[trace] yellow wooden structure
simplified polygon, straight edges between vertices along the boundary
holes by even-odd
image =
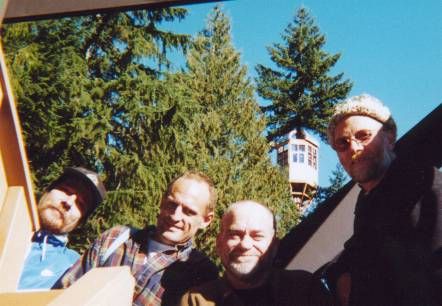
[[[3,53],[0,44],[0,305],[6,306],[15,305],[65,305],[95,305],[131,305],[134,285],[134,280],[127,267],[103,268],[92,270],[71,287],[65,290],[53,290],[33,292],[17,291],[16,289],[26,255],[30,247],[33,232],[39,228],[36,206],[28,164],[15,103],[8,76]],[[7,9],[8,1],[0,1],[0,22],[2,22]]]

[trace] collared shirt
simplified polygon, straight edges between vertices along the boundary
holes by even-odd
[[[174,246],[167,245],[156,241],[157,240],[151,239],[150,239],[147,245],[148,257],[151,257],[158,253],[165,253],[167,254],[178,253],[178,248]]]
[[[63,274],[68,269],[77,261],[80,256],[78,253],[66,247],[67,240],[67,235],[55,235],[42,230],[35,233],[32,239],[31,248],[29,253],[26,258],[23,270],[19,281],[18,290],[39,289],[50,289]]]
[[[205,256],[192,249],[190,240],[172,256],[158,250],[164,249],[164,245],[157,243],[152,244],[154,231],[153,227],[142,230],[136,232],[107,258],[103,261],[103,255],[116,239],[129,228],[122,226],[117,226],[103,233],[82,256],[78,262],[65,274],[61,281],[61,286],[65,288],[69,286],[88,271],[95,267],[110,266],[129,266],[136,283],[134,288],[133,305],[175,305],[181,296],[189,287],[217,277],[217,269]],[[149,249],[153,250],[149,257]]]

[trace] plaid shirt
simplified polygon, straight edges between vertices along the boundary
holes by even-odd
[[[147,249],[154,232],[153,226],[136,232],[120,246],[103,262],[103,256],[114,240],[122,234],[129,227],[116,226],[102,234],[61,279],[61,287],[68,287],[88,271],[95,267],[123,266],[129,266],[136,282],[134,290],[133,305],[176,305],[184,292],[189,288],[213,279],[217,278],[218,274],[217,268],[206,256],[191,248],[190,241],[180,248],[176,254],[170,255],[163,253],[154,253],[148,257]]]

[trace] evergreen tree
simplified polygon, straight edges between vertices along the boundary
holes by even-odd
[[[83,89],[88,83],[86,77],[87,67],[76,50],[81,47],[77,37],[81,37],[80,20],[66,19],[61,21],[51,21],[31,22],[6,25],[3,31],[4,48],[9,69],[12,83],[18,104],[18,109],[23,129],[27,152],[30,159],[31,167],[38,189],[54,179],[64,167],[53,162],[61,155],[65,157],[66,145],[62,143],[69,137],[71,121],[81,104],[84,100]]]
[[[254,96],[253,87],[247,75],[247,69],[240,61],[240,55],[232,45],[230,33],[230,22],[218,5],[209,16],[206,28],[196,38],[187,56],[187,72],[177,77],[187,90],[189,104],[195,106],[193,119],[187,134],[183,138],[186,148],[185,166],[202,170],[214,179],[219,195],[214,225],[197,238],[197,245],[215,258],[214,245],[220,219],[227,205],[238,200],[253,199],[267,204],[279,218],[279,234],[282,235],[297,222],[298,213],[290,198],[289,185],[278,168],[272,165],[268,155],[269,145],[263,134],[265,129],[265,121]]]
[[[160,23],[178,21],[185,17],[187,10],[179,8],[166,8],[157,10],[102,14],[90,16],[14,24],[4,27],[4,43],[25,134],[27,151],[39,190],[60,174],[66,166],[81,165],[97,171],[102,174],[106,186],[110,191],[107,199],[73,241],[80,248],[86,246],[94,236],[117,223],[130,224],[140,227],[155,221],[161,194],[169,180],[175,174],[180,154],[175,154],[176,131],[185,129],[185,116],[175,115],[186,107],[178,95],[181,91],[165,76],[170,63],[166,55],[171,49],[186,50],[190,36],[161,30]]]
[[[351,82],[347,80],[343,81],[343,73],[333,76],[329,76],[330,71],[340,57],[340,54],[330,55],[322,49],[327,40],[305,8],[299,8],[293,22],[289,24],[282,35],[283,43],[276,43],[268,49],[272,61],[276,64],[277,68],[273,69],[262,65],[257,65],[258,81],[258,94],[272,103],[261,108],[267,116],[268,138],[272,140],[277,140],[296,128],[299,138],[304,138],[303,129],[308,129],[325,139],[326,126],[334,104],[346,97],[352,86]]]
[[[311,204],[306,211],[304,215],[306,216],[313,212],[317,207],[319,205],[326,200],[335,194],[339,190],[347,183],[349,179],[346,173],[341,164],[337,163],[335,170],[333,170],[331,175],[329,178],[329,186],[325,187],[319,187]]]
[[[289,186],[277,167],[272,165],[268,156],[269,145],[264,137],[265,121],[253,94],[253,88],[238,54],[231,43],[229,21],[218,7],[212,13],[206,28],[193,42],[187,61],[187,70],[177,74],[168,73],[169,62],[166,55],[170,49],[186,50],[190,37],[159,30],[161,22],[181,20],[186,15],[183,9],[170,8],[152,12],[144,11],[89,16],[11,25],[5,29],[4,42],[26,136],[26,145],[37,184],[41,188],[58,175],[66,166],[81,165],[100,172],[108,189],[108,198],[89,221],[72,236],[74,245],[81,250],[99,233],[118,223],[141,227],[155,222],[159,201],[167,183],[179,172],[189,169],[201,170],[213,178],[219,191],[219,204],[217,208],[217,224],[227,204],[242,199],[253,199],[263,202],[273,209],[279,219],[279,234],[282,235],[298,221],[298,213],[289,196]],[[199,246],[213,255],[216,224],[197,239]]]

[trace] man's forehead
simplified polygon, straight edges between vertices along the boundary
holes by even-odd
[[[273,230],[273,216],[269,212],[262,208],[257,206],[253,206],[248,209],[244,208],[232,210],[224,219],[224,225],[226,229],[235,230],[263,231]]]
[[[335,134],[347,131],[362,129],[369,129],[376,130],[382,128],[382,123],[368,116],[353,115],[344,118],[337,124]]]
[[[83,204],[89,205],[91,202],[93,198],[93,194],[88,185],[78,180],[72,179],[68,179],[64,180],[52,187],[52,189],[62,190],[71,194],[76,194],[77,196],[81,196],[85,203]]]
[[[171,186],[170,191],[167,195],[168,198],[172,198],[176,201],[183,202],[179,204],[184,204],[189,205],[193,207],[196,205],[201,207],[201,209],[205,209],[207,205],[208,206],[210,198],[210,193],[208,184],[203,181],[199,181],[194,179],[188,178],[182,178],[178,180]]]
[[[209,195],[209,187],[207,183],[193,179],[189,178],[181,178],[173,183],[172,187],[170,191],[171,194],[176,193],[186,194],[187,195],[197,197],[202,197],[207,196],[208,199]]]

